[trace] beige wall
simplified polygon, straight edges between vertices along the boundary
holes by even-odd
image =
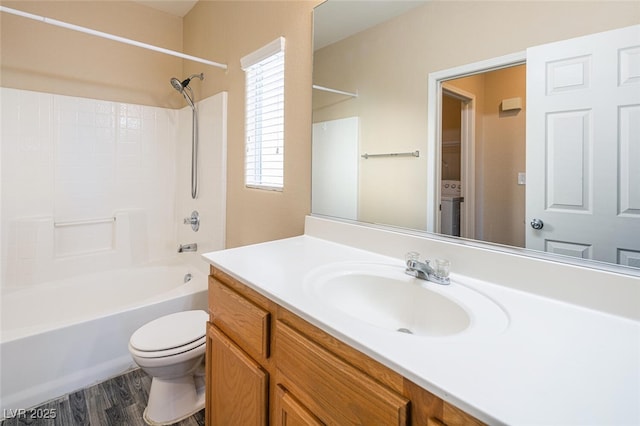
[[[361,148],[363,152],[391,152],[419,150],[426,153],[427,127],[427,86],[429,73],[521,51],[531,46],[634,24],[640,22],[640,2],[555,2],[529,1],[497,2],[473,1],[435,1],[427,4],[395,19],[314,52],[314,84],[358,92],[358,98],[314,105],[314,122],[349,116],[359,116],[361,125]],[[417,159],[389,159],[384,162],[361,161],[360,213],[362,220],[392,224],[420,229],[426,229],[427,171],[427,157],[422,155]]]
[[[169,84],[170,77],[182,75],[182,60],[153,52],[34,21],[5,13],[0,13],[1,58],[0,81],[1,86],[51,93],[167,107],[182,107],[181,99]],[[182,50],[182,19],[129,1],[3,1],[1,5],[8,7],[78,25],[178,51]]]
[[[184,101],[169,84],[170,77],[182,78],[192,73],[205,72],[205,81],[192,84],[197,100],[225,90],[229,92],[228,125],[227,246],[231,247],[301,234],[304,226],[304,217],[310,210],[310,174],[312,31],[312,8],[320,1],[215,1],[201,0],[183,19],[127,1],[2,1],[2,5],[41,15],[228,64],[227,71],[54,27],[4,13],[0,14],[2,51],[1,86],[175,108],[184,107]],[[244,188],[244,74],[240,69],[239,59],[279,36],[286,37],[285,106],[285,187],[281,193]]]
[[[212,72],[202,85],[202,97],[225,89],[229,92],[228,123],[227,246],[231,247],[302,234],[304,230],[304,216],[310,212],[311,116],[312,26],[312,10],[317,1],[200,1],[184,19],[184,32],[185,50],[196,55],[215,57],[229,65],[228,71]],[[244,188],[244,73],[240,68],[240,59],[280,36],[286,38],[285,57],[285,159],[284,190],[280,192]],[[186,64],[185,73],[198,72],[199,68],[191,64]]]
[[[526,106],[526,67],[522,65],[489,73],[485,77],[485,89],[483,122],[484,166],[484,183],[485,189],[482,207],[484,214],[484,239],[488,241],[520,247],[525,246],[525,186],[517,184],[518,172],[525,172],[526,144],[526,107],[521,110],[501,112],[501,100],[520,97]]]

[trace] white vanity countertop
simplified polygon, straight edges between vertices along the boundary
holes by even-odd
[[[640,323],[635,321],[501,286],[456,275],[452,264],[452,286],[458,280],[488,297],[502,307],[509,317],[509,326],[499,334],[482,337],[462,334],[445,337],[425,337],[384,330],[366,324],[325,306],[305,290],[304,277],[317,268],[336,262],[356,261],[403,265],[404,261],[309,236],[302,236],[204,254],[206,261],[247,284],[255,290],[341,340],[375,359],[447,401],[490,424],[571,425],[640,425]]]

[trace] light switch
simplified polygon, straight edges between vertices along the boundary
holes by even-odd
[[[517,180],[517,184],[520,185],[525,185],[526,183],[526,173],[524,172],[519,172],[518,175]]]

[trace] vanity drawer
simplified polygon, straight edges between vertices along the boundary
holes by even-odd
[[[258,306],[240,294],[213,277],[209,277],[209,306],[212,322],[243,349],[253,356],[265,358],[269,358],[269,344],[270,312]]]
[[[360,370],[351,365],[281,321],[276,324],[275,355],[278,367],[277,381],[293,395],[323,423],[344,425],[367,424],[406,425],[408,421],[409,400],[378,382]]]

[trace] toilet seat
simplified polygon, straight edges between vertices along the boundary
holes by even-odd
[[[129,348],[132,354],[142,358],[158,358],[170,356],[193,350],[206,343],[206,323],[209,315],[203,310],[194,310],[175,313],[157,319],[146,324],[133,333],[129,342]]]
[[[131,354],[141,358],[160,358],[172,356],[191,351],[205,345],[206,341],[206,336],[203,336],[202,338],[183,346],[181,346],[164,350],[152,351],[142,351],[137,349],[130,344],[129,345],[129,349]]]

